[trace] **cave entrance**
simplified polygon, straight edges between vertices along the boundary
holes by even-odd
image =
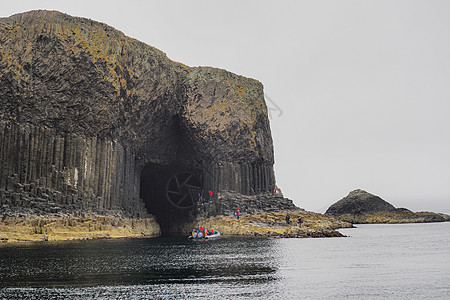
[[[144,202],[149,213],[154,214],[161,228],[162,235],[179,235],[185,233],[185,224],[193,220],[195,216],[198,194],[202,193],[202,176],[201,172],[172,166],[160,166],[152,164],[145,166],[141,173],[140,190],[140,197]]]

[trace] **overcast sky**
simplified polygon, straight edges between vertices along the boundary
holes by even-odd
[[[259,80],[264,84],[271,115],[271,126],[275,149],[275,168],[277,183],[285,195],[293,200],[299,206],[310,210],[323,212],[328,206],[347,195],[353,189],[360,188],[377,195],[398,207],[406,207],[416,211],[427,210],[450,212],[450,3],[446,0],[400,1],[396,0],[284,1],[186,1],[10,1],[0,0],[0,13],[2,17],[38,8],[57,10],[76,16],[87,17],[110,25],[130,36],[162,50],[173,60],[192,66],[213,66]]]

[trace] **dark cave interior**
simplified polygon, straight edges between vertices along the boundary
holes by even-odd
[[[198,194],[202,192],[203,185],[201,172],[173,166],[163,166],[155,164],[148,164],[143,169],[141,173],[140,188],[140,197],[144,202],[149,213],[154,215],[161,228],[161,232],[163,236],[183,234],[183,228],[184,224],[192,220],[195,216],[198,198]]]

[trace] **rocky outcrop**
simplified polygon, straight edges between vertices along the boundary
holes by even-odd
[[[344,236],[336,229],[343,228],[353,228],[351,223],[336,219],[336,218],[318,213],[310,212],[300,209],[290,211],[264,212],[260,211],[252,214],[244,214],[238,219],[228,216],[224,216],[208,217],[204,218],[200,216],[190,224],[186,224],[182,231],[187,235],[190,234],[192,229],[200,224],[207,228],[219,230],[223,235],[242,236],[249,236],[287,238],[331,237],[340,237]],[[303,220],[303,224],[302,228],[299,227],[297,221],[300,216]],[[285,218],[288,213],[291,218],[288,224]]]
[[[93,215],[81,217],[77,217],[69,215],[55,215],[51,216],[32,216],[19,218],[17,217],[4,217],[0,223],[0,242],[44,241],[73,240],[99,239],[110,238],[139,237],[152,237],[160,235],[160,229],[154,218],[124,218],[112,215],[107,216],[97,215]]]
[[[413,212],[405,208],[396,208],[392,205],[379,197],[371,194],[363,190],[358,189],[349,193],[349,195],[338,201],[329,207],[325,214],[328,215],[337,217],[341,220],[352,223],[409,223],[442,222],[450,220],[450,216],[431,212]]]
[[[397,210],[394,206],[379,197],[360,189],[358,189],[349,193],[349,195],[338,201],[329,207],[325,213],[325,214],[335,216],[346,214],[365,214],[383,212],[389,212]]]
[[[396,210],[398,211],[380,213],[364,214],[347,214],[336,216],[338,219],[355,224],[372,224],[383,223],[387,224],[392,223],[418,223],[441,222],[445,222],[450,221],[450,216],[446,214],[430,212],[414,212],[402,210]]]
[[[172,61],[161,51],[129,37],[105,24],[52,11],[33,11],[0,19],[0,202],[2,214],[92,213],[106,215],[119,212],[123,217],[148,217],[150,213],[169,224],[192,217],[192,208],[199,194],[213,191],[216,202],[227,192],[250,196],[270,194],[275,188],[273,147],[262,84],[258,81],[233,74],[224,70],[206,67],[191,68]],[[193,178],[194,183],[180,182],[180,178]]]

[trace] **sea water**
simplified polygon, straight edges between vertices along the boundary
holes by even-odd
[[[339,230],[349,237],[341,238],[299,239],[229,238],[203,242],[189,240],[185,237],[169,238],[106,240],[17,244],[0,245],[0,299],[245,299],[424,299],[450,299],[450,223],[430,223],[425,224],[371,225],[357,225],[357,228]]]

